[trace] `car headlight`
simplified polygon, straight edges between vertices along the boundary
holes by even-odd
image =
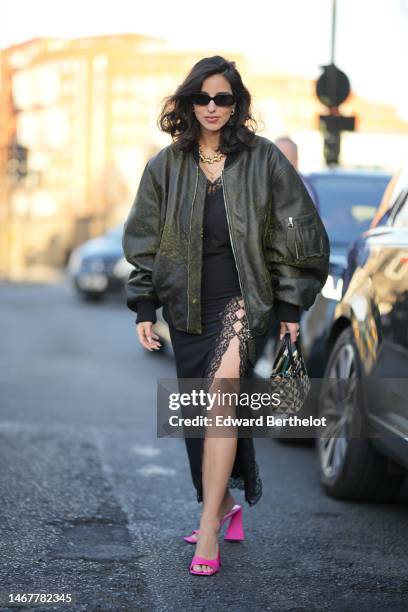
[[[329,274],[325,284],[321,292],[324,298],[340,301],[342,294],[343,282],[343,278],[334,276],[331,274]]]
[[[130,272],[133,266],[123,257],[115,264],[115,265],[113,269],[113,275],[124,280],[128,278]]]

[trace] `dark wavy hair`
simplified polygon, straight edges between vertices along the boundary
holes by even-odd
[[[174,94],[165,98],[157,123],[158,127],[163,131],[170,134],[173,140],[173,146],[178,150],[191,150],[200,137],[201,127],[193,111],[193,106],[189,99],[190,94],[200,91],[204,80],[208,77],[215,74],[222,74],[229,82],[235,98],[235,111],[230,120],[221,129],[220,143],[218,150],[224,154],[254,147],[255,133],[259,126],[251,114],[251,95],[243,83],[234,61],[229,61],[218,55],[201,59],[196,63]]]

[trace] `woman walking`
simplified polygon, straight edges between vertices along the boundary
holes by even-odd
[[[327,233],[310,197],[295,169],[274,143],[255,133],[257,126],[251,115],[251,97],[234,63],[218,55],[198,61],[174,94],[165,100],[159,119],[160,128],[171,135],[173,142],[149,160],[143,172],[135,199],[124,228],[123,247],[126,258],[134,266],[127,284],[127,306],[137,313],[137,333],[142,346],[152,351],[160,347],[158,336],[152,330],[158,307],[163,306],[163,315],[168,323],[175,357],[178,378],[206,378],[212,391],[218,390],[222,382],[252,376],[257,354],[272,320],[280,321],[280,334],[289,333],[293,343],[299,332],[300,309],[310,308],[328,276],[329,246]],[[253,505],[261,498],[262,488],[252,437],[206,435],[202,438],[186,438],[187,453],[198,502],[203,502],[200,526],[184,540],[197,545],[189,572],[212,576],[220,567],[219,531],[222,524],[230,521],[225,539],[243,540],[242,507],[236,503],[230,489],[243,488],[248,505]]]

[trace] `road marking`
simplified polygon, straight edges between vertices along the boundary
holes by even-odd
[[[169,468],[165,468],[159,465],[149,464],[139,469],[138,468],[138,473],[146,476],[157,475],[173,476],[176,475],[176,470]]]
[[[133,452],[138,455],[149,457],[154,457],[158,455],[162,452],[160,449],[153,446],[145,445],[134,445],[132,448]]]

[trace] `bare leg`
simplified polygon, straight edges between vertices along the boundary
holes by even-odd
[[[203,508],[197,540],[196,554],[205,558],[212,559],[216,557],[220,515],[223,502],[229,499],[228,483],[235,460],[237,446],[236,427],[224,427],[227,437],[219,437],[217,432],[211,431],[211,435],[207,435],[204,441],[202,471],[203,495]],[[224,391],[235,391],[239,394],[239,378],[243,373],[245,365],[246,345],[246,320],[243,299],[235,299],[225,311],[221,339],[213,361],[209,368],[213,381],[210,387],[209,392]],[[225,406],[213,407],[210,415],[215,418],[216,414],[235,414],[235,405],[230,405],[226,411]],[[205,571],[210,571],[209,565],[196,565],[194,569]],[[237,379],[237,383],[231,390],[231,379]],[[228,389],[223,383],[223,379],[227,379]]]
[[[220,507],[218,515],[218,519],[221,520],[224,515],[231,511],[234,506],[236,502],[234,498],[229,489],[227,489]],[[191,534],[190,538],[197,541],[197,537],[196,534]]]

